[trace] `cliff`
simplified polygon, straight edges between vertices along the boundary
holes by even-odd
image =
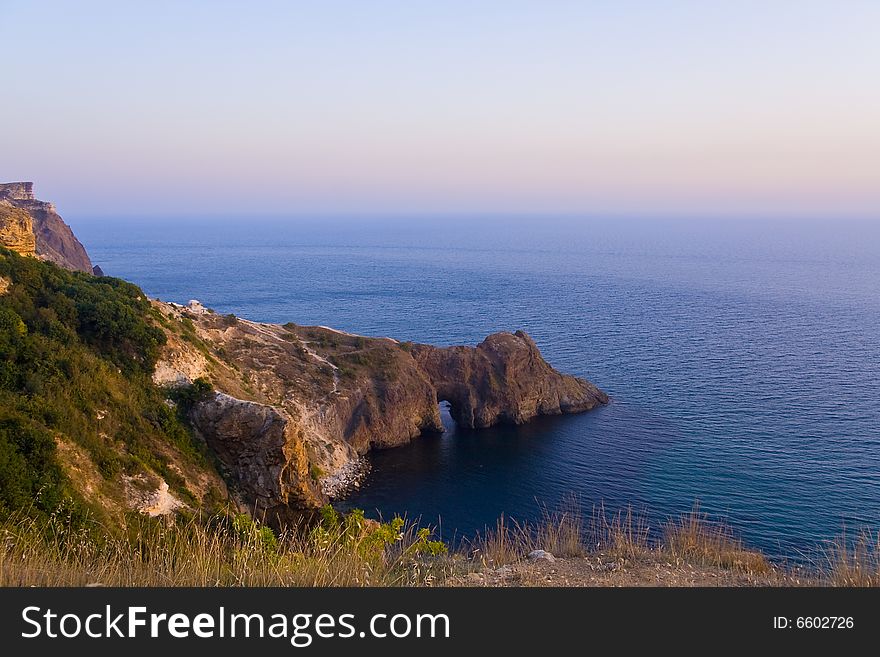
[[[537,416],[586,411],[607,402],[607,396],[589,381],[558,373],[543,359],[534,341],[523,330],[515,333],[497,333],[488,337],[475,348],[460,346],[441,348],[425,345],[414,345],[412,352],[414,360],[427,375],[437,392],[438,399],[447,400],[456,423],[466,428],[484,428],[500,423],[522,424]]]
[[[343,490],[361,456],[370,450],[400,446],[427,432],[442,431],[438,401],[449,401],[454,419],[463,426],[479,428],[501,423],[523,423],[537,416],[585,411],[607,402],[607,396],[586,380],[557,372],[542,357],[533,340],[525,332],[493,334],[476,347],[455,346],[443,348],[354,335],[323,327],[263,324],[211,312],[195,302],[186,307],[154,301],[168,338],[153,377],[161,385],[180,385],[199,378],[209,379],[215,392],[195,405],[189,416],[195,428],[217,456],[242,504],[270,519],[284,518],[297,510],[317,508]]]
[[[57,212],[53,204],[35,199],[32,182],[15,182],[11,183],[0,183],[0,205],[26,213],[31,218],[36,255],[42,259],[52,262],[67,269],[93,273],[94,269],[86,250]],[[5,242],[8,238],[0,214],[0,241]]]
[[[5,201],[0,201],[0,245],[22,255],[35,256],[35,238],[32,218],[27,212],[13,206]]]

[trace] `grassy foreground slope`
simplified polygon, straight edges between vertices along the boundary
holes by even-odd
[[[192,436],[175,409],[166,403],[164,392],[152,383],[151,374],[165,335],[157,325],[149,302],[139,288],[122,280],[68,271],[51,264],[0,249],[0,518],[15,512],[38,518],[61,513],[74,520],[89,516],[116,525],[127,506],[126,500],[137,493],[137,486],[154,487],[159,477],[169,484],[175,496],[189,505],[215,504],[223,499],[223,485],[203,447]]]

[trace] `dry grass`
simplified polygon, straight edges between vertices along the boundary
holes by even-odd
[[[707,515],[702,513],[695,507],[692,511],[665,525],[662,548],[679,561],[687,563],[718,567],[742,572],[754,575],[768,575],[773,571],[772,567],[764,555],[756,551],[746,549],[730,528],[724,524],[710,521]]]
[[[549,510],[545,507],[542,513],[542,519],[538,524],[535,532],[536,544],[542,546],[536,549],[543,549],[559,557],[575,557],[584,555],[587,550],[585,539],[583,523],[583,517],[577,502],[568,502],[561,509],[554,511]]]
[[[521,524],[507,520],[503,514],[498,520],[494,528],[488,528],[482,533],[478,533],[474,540],[466,543],[468,552],[475,562],[482,566],[495,566],[517,562],[530,552],[532,543],[527,531]]]
[[[419,544],[416,526],[404,527],[389,545],[378,545],[368,530],[354,536],[350,533],[292,531],[276,537],[255,525],[243,529],[231,523],[179,522],[132,518],[122,533],[96,541],[93,534],[70,532],[61,526],[50,527],[48,534],[31,521],[13,517],[0,527],[0,586],[84,586],[91,585],[148,587],[157,586],[424,586],[444,577],[449,559],[422,557],[413,548]]]
[[[480,564],[486,566],[509,564],[520,561],[533,550],[544,550],[558,557],[572,557],[585,555],[587,549],[584,539],[583,516],[575,503],[567,502],[557,510],[543,509],[540,521],[533,523],[520,523],[501,515],[494,528],[487,529],[467,545],[466,551]]]
[[[845,533],[825,547],[823,563],[821,568],[823,577],[831,586],[852,587],[880,587],[880,534],[873,535],[862,531],[854,541],[848,539]]]
[[[634,559],[641,557],[652,551],[653,547],[650,538],[650,528],[644,515],[634,512],[631,506],[624,510],[609,514],[603,505],[594,509],[591,518],[591,544],[597,549],[619,558]]]
[[[644,515],[636,512],[631,508],[609,515],[603,506],[594,511],[592,522],[593,543],[597,549],[614,557],[633,560],[649,557],[660,557],[682,564],[716,567],[756,575],[769,575],[773,569],[766,557],[759,552],[747,549],[734,534],[732,529],[723,523],[710,520],[696,505],[692,511],[677,518],[668,520],[662,527],[662,536],[658,539],[652,539],[651,528]]]
[[[334,525],[320,530],[300,528],[277,536],[255,523],[222,518],[180,521],[130,517],[122,531],[109,532],[98,526],[74,532],[60,523],[38,524],[19,515],[0,523],[0,586],[307,586],[424,586],[454,584],[480,573],[485,586],[497,572],[514,572],[516,585],[558,583],[554,585],[720,585],[781,585],[880,586],[880,535],[860,534],[856,540],[839,539],[829,544],[809,573],[772,565],[761,553],[747,549],[730,528],[700,512],[698,508],[652,531],[644,515],[629,509],[610,514],[602,507],[595,508],[587,525],[577,505],[570,502],[557,511],[545,510],[539,523],[519,523],[505,517],[452,555],[431,556],[424,551],[426,531],[411,524],[393,527],[362,520]],[[566,561],[552,564],[562,569],[548,571],[526,561],[527,554],[538,548]]]

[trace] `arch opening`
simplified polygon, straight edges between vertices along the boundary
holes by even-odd
[[[442,427],[442,433],[447,434],[454,432],[458,425],[455,419],[455,412],[453,408],[453,404],[449,399],[438,399],[438,405]]]

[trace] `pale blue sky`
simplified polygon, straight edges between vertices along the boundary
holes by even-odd
[[[880,2],[868,1],[522,1],[120,2],[0,1],[0,53],[4,62],[0,180],[34,179],[38,193],[71,215],[257,213],[522,213],[875,216],[880,215]]]

